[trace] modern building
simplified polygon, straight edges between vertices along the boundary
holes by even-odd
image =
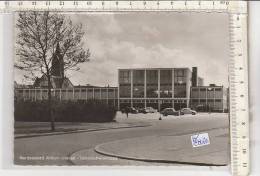
[[[192,73],[189,68],[142,68],[138,69],[119,69],[118,72],[119,85],[118,89],[118,110],[127,107],[152,107],[160,110],[167,107],[173,107],[178,110],[181,108],[189,106],[189,102],[190,92]]]
[[[102,102],[111,106],[117,107],[117,102],[118,104],[117,97],[118,93],[117,91],[117,87],[103,87],[93,86],[87,85],[89,86],[74,86],[73,88],[61,89],[52,89],[52,92],[51,92],[53,99],[60,101],[93,101],[93,100],[97,101]],[[15,99],[18,100],[23,100],[23,101],[27,100],[36,101],[47,100],[48,98],[48,92],[47,88],[16,88],[15,91]]]
[[[209,111],[216,111],[223,112],[228,110],[228,90],[222,86],[217,86],[213,84],[206,86],[203,85],[203,78],[199,77],[197,73],[197,67],[193,67],[192,71],[188,68],[153,68],[119,69],[118,72],[118,87],[111,87],[107,86],[103,87],[89,85],[81,86],[83,85],[75,86],[68,80],[64,82],[64,79],[62,85],[57,81],[52,82],[52,91],[51,93],[53,98],[60,101],[99,101],[118,108],[118,110],[128,107],[134,107],[139,108],[148,107],[152,107],[158,110],[163,110],[161,109],[172,107],[178,110],[185,107],[189,107],[196,110]],[[24,87],[20,86],[16,83],[15,94],[15,100],[30,100],[32,101],[46,100],[48,96],[46,84],[46,80],[44,79],[33,85]],[[53,73],[53,80],[63,78],[65,78],[60,66],[55,66]],[[52,65],[59,65],[58,62]]]
[[[227,89],[223,86],[216,86],[215,84],[211,84],[208,86],[201,86],[191,87],[190,93],[191,91],[190,100],[190,107],[196,110],[205,111],[225,112],[228,111],[227,99],[228,97],[228,89]]]

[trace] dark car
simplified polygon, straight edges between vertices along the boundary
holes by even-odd
[[[175,110],[174,108],[166,108],[162,110],[161,113],[163,116],[171,115],[175,115],[176,116],[180,115],[180,112]]]
[[[188,114],[196,115],[197,113],[197,112],[189,108],[182,108],[180,111],[180,113],[181,115]]]
[[[139,108],[138,111],[139,113],[143,113],[146,114],[147,113],[145,109],[146,108]]]

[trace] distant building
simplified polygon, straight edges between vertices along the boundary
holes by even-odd
[[[196,110],[203,111],[214,111],[223,112],[228,110],[227,99],[227,89],[223,86],[218,86],[214,84],[210,84],[209,86],[201,86],[191,87],[190,106],[192,108]]]
[[[53,99],[61,101],[97,101],[106,104],[110,106],[117,107],[117,102],[118,88],[116,87],[103,87],[88,85],[84,86],[80,85],[70,88],[52,89],[51,92]],[[47,100],[48,98],[48,92],[47,88],[16,88],[15,91],[15,99],[18,100],[27,100],[36,101]]]
[[[184,107],[188,107],[189,103],[190,90],[192,74],[190,68],[141,68],[139,69],[119,69],[118,72],[119,78],[119,82],[118,109],[121,109],[125,107],[152,107],[160,110],[167,107],[173,107],[178,110]]]

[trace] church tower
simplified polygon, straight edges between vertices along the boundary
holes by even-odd
[[[60,48],[59,43],[58,43],[56,47],[56,50],[54,54],[53,55],[52,63],[50,72],[51,76],[51,85],[53,89],[59,88],[73,88],[73,85],[69,79],[65,77],[64,72],[64,61],[62,57]],[[34,87],[39,87],[44,88],[48,87],[48,81],[46,75],[42,75],[42,77],[40,78],[36,78],[35,82],[34,83]]]
[[[64,62],[60,52],[60,49],[59,42],[56,47],[56,49],[55,53],[53,57],[54,57],[52,61],[51,73],[52,77],[60,78],[64,78]]]

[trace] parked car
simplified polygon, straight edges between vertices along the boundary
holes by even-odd
[[[127,109],[129,113],[133,113],[134,114],[138,113],[138,110],[136,108],[132,107],[128,107]]]
[[[166,108],[162,110],[161,113],[163,116],[172,115],[178,116],[180,112],[175,110],[174,108]]]
[[[132,107],[127,107],[121,110],[122,113],[126,113],[126,112],[135,114],[139,112],[138,111],[136,108]]]
[[[143,109],[146,111],[144,112],[149,113],[156,113],[158,111],[152,107],[147,107]]]
[[[197,113],[197,112],[189,108],[182,108],[180,111],[180,115],[189,114],[196,115]]]
[[[138,111],[140,113],[145,113],[143,114],[150,113],[154,113],[158,111],[152,107],[147,107],[145,108],[139,108]]]
[[[139,113],[143,113],[146,114],[147,113],[145,109],[146,108],[139,108],[138,111]]]

